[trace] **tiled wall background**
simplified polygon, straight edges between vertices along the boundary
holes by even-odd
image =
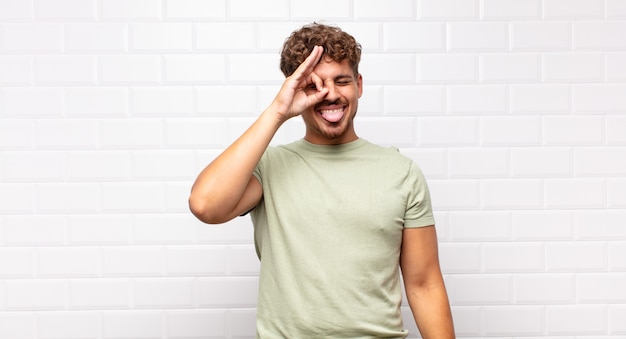
[[[185,201],[197,172],[246,128],[272,99],[283,78],[278,69],[278,52],[285,37],[300,25],[314,20],[338,24],[356,37],[365,48],[361,67],[365,89],[357,124],[361,136],[379,144],[395,145],[418,162],[429,179],[438,221],[441,257],[459,337],[625,338],[626,334],[626,1],[622,0],[265,0],[0,0],[0,338],[179,338],[253,338],[258,264],[253,250],[251,225],[247,217],[219,226],[203,225],[190,215]],[[294,118],[276,135],[277,144],[302,137],[303,123]],[[414,337],[418,336],[414,323],[406,322]]]

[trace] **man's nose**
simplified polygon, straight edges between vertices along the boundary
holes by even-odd
[[[326,85],[324,86],[328,88],[328,92],[326,96],[326,100],[331,101],[331,102],[337,100],[339,97],[339,93],[334,83],[330,81],[325,84]]]

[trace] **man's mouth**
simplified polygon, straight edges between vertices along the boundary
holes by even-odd
[[[336,123],[342,119],[344,115],[345,108],[346,107],[343,106],[339,107],[320,109],[316,111],[322,116],[322,118],[325,120],[332,123]]]

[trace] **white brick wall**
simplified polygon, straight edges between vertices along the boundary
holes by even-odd
[[[253,338],[258,268],[249,218],[240,218],[221,226],[205,226],[192,217],[186,207],[187,193],[198,171],[239,135],[271,100],[283,78],[278,69],[278,52],[285,37],[294,29],[312,20],[339,24],[363,43],[364,53],[361,66],[365,87],[356,124],[361,136],[377,143],[395,145],[419,163],[430,182],[439,232],[441,258],[459,337],[563,337],[624,338],[626,329],[626,0],[341,0],[309,2],[290,0],[0,0],[0,338],[31,339],[60,338]],[[278,144],[302,137],[303,124],[296,119],[287,123],[274,139]],[[418,336],[414,323],[407,321],[413,339]],[[402,313],[410,320],[407,306]]]

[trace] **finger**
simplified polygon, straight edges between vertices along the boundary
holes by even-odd
[[[307,76],[315,67],[320,60],[324,50],[322,46],[314,46],[313,50],[305,60],[299,66],[294,73],[297,78],[301,78],[303,76]]]
[[[310,75],[311,82],[314,84],[317,90],[317,91],[321,91],[324,87],[323,80],[314,72],[313,71]]]

